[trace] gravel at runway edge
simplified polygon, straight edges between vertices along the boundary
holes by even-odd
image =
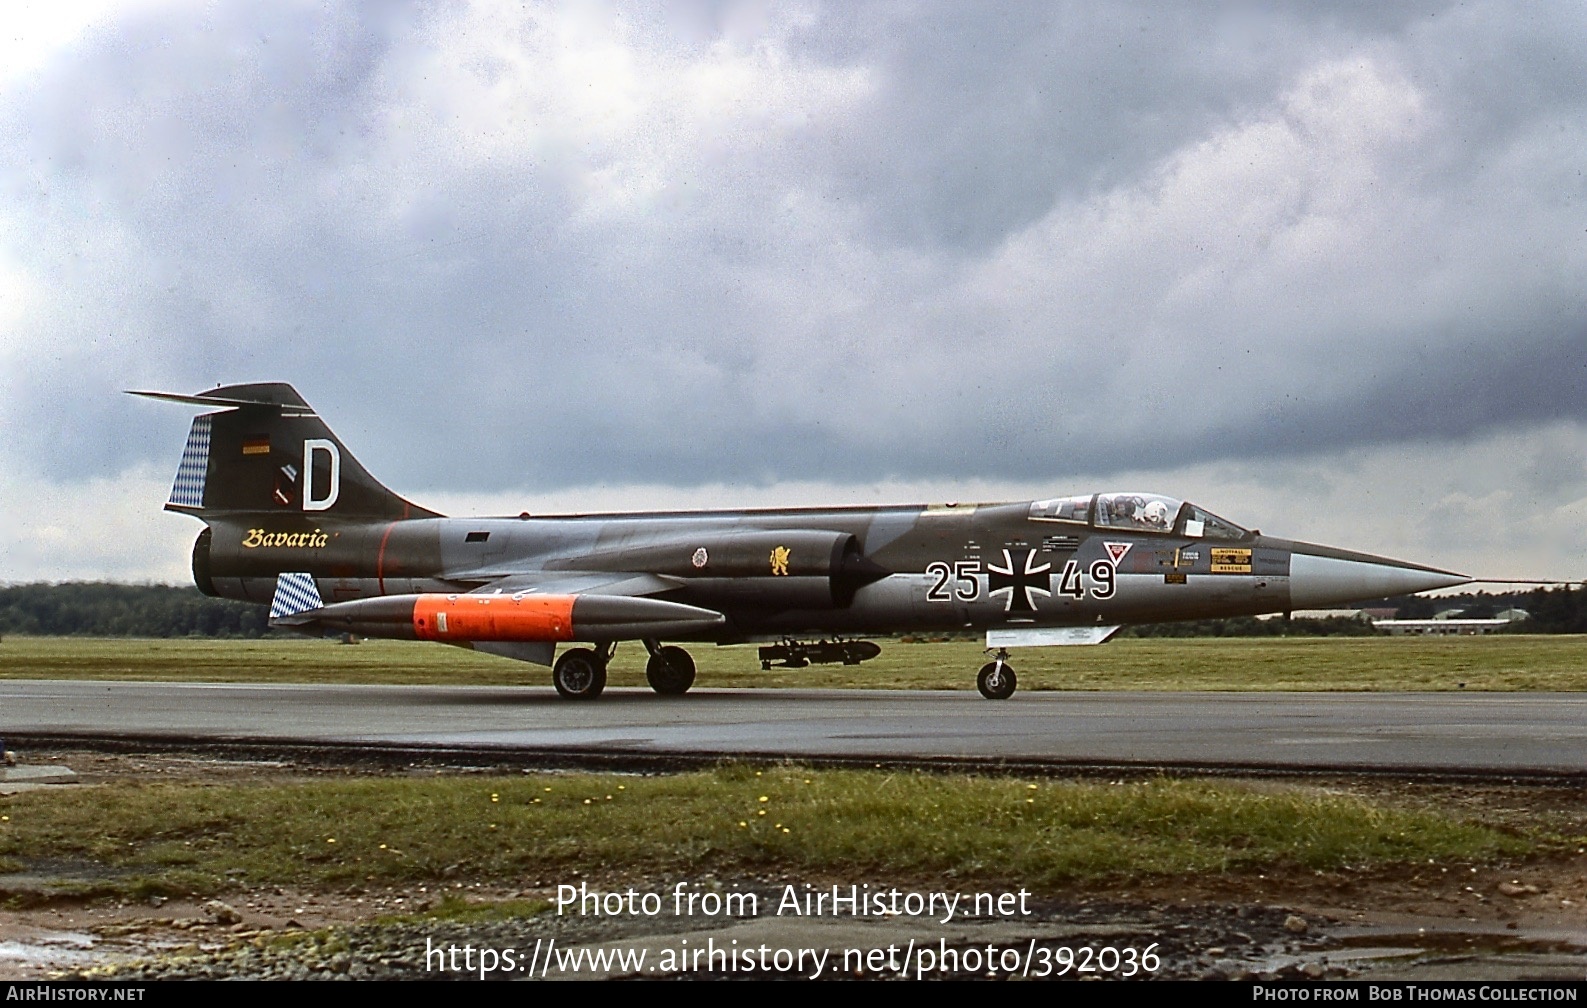
[[[563,948],[590,943],[619,943],[656,935],[706,931],[690,919],[658,919],[639,922],[547,915],[486,922],[390,922],[338,926],[320,931],[256,936],[220,950],[183,952],[73,974],[73,978],[142,981],[200,979],[478,979],[474,973],[425,971],[427,947],[524,948],[539,939],[555,938]],[[1317,920],[1308,921],[1283,908],[1228,905],[1168,905],[1089,902],[1039,904],[1035,915],[1019,923],[1039,935],[1045,923],[1053,936],[1037,939],[1037,946],[1144,946],[1152,942],[1162,963],[1150,979],[1311,979],[1348,977],[1349,970],[1325,961],[1330,939],[1316,931]],[[780,974],[748,972],[647,973],[652,978],[739,979],[778,978]],[[987,944],[973,940],[949,943],[952,949]],[[847,976],[829,968],[822,978],[843,979]],[[866,979],[891,979],[886,973],[871,973]],[[1096,978],[1072,974],[1069,979]],[[738,922],[727,918],[719,926]]]

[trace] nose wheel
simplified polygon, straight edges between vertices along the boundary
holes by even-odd
[[[986,699],[1001,700],[1009,698],[1016,690],[1017,680],[1013,669],[1007,662],[1008,655],[1006,649],[1000,649],[995,653],[994,660],[981,668],[977,677],[977,688]]]

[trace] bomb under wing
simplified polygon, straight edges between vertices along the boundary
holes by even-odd
[[[978,670],[977,686],[988,698],[1007,698],[1016,688],[1008,648],[1100,643],[1125,624],[1284,612],[1454,586],[1471,580],[1462,574],[1360,552],[1261,535],[1175,497],[1145,492],[1096,493],[1003,503],[468,518],[449,518],[406,501],[373,478],[290,385],[233,385],[196,394],[134,393],[206,409],[194,420],[167,507],[205,523],[192,551],[195,582],[208,594],[271,605],[271,624],[315,634],[339,633],[445,642],[551,666],[553,683],[564,696],[590,700],[604,689],[606,665],[619,641],[640,640],[648,651],[647,680],[660,694],[683,694],[695,680],[694,660],[675,642],[762,643],[763,665],[867,661],[881,649],[862,637],[900,633],[984,631],[991,659]]]

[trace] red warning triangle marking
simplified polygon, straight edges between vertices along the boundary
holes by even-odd
[[[1105,542],[1104,545],[1114,564],[1117,565],[1129,551],[1133,544],[1128,542]]]

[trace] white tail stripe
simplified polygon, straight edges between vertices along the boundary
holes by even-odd
[[[185,507],[202,508],[205,488],[211,438],[212,414],[197,416],[193,421],[169,500],[170,504]]]
[[[279,573],[269,615],[272,620],[323,607],[323,603],[312,575],[300,572]]]

